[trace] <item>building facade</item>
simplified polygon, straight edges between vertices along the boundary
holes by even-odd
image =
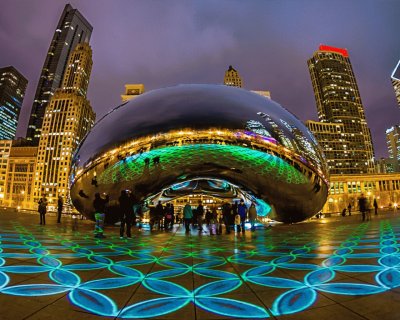
[[[374,173],[374,153],[370,131],[367,124],[362,103],[354,73],[352,68],[347,50],[338,48],[321,45],[318,50],[314,53],[313,57],[308,60],[308,65],[315,96],[319,120],[322,123],[340,124],[340,134],[342,145],[339,149],[341,149],[346,152],[330,152],[331,150],[324,150],[331,165],[330,174],[351,174]],[[312,131],[317,136],[325,135],[324,131],[326,128],[321,126],[323,132]],[[337,162],[338,164],[332,165]]]
[[[145,92],[144,84],[126,84],[125,87],[125,92],[121,97],[122,102],[126,102],[133,99],[137,97]]]
[[[322,210],[323,213],[339,213],[350,204],[354,211],[358,210],[358,198],[363,194],[367,197],[369,206],[372,207],[375,198],[377,201],[378,205],[381,209],[396,208],[400,205],[400,173],[390,173],[386,174],[374,174],[352,175],[330,175],[330,188],[328,198]]]
[[[0,139],[14,139],[16,133],[19,116],[28,82],[26,78],[12,66],[7,66],[9,67],[0,68]]]
[[[67,66],[68,58],[78,43],[82,43],[89,42],[93,28],[78,10],[73,8],[70,4],[66,4],[58,23],[45,60],[38,83],[29,121],[27,132],[27,139],[37,144],[39,140],[46,107],[54,94],[57,88],[59,88],[64,77]]]
[[[388,150],[389,155],[389,159],[391,159],[393,164],[393,172],[400,172],[400,125],[396,125],[386,130],[386,139]]]
[[[72,155],[81,141],[94,124],[95,115],[86,96],[87,89],[92,66],[92,51],[90,47],[87,43],[83,43],[76,46],[75,50],[71,53],[70,57],[61,88],[57,90],[47,106],[44,118],[41,137],[39,142],[37,168],[34,185],[34,201],[38,200],[45,193],[49,201],[49,208],[56,206],[57,200],[60,195],[66,200],[69,195],[68,185],[71,162]]]
[[[0,205],[6,205],[4,204],[5,192],[5,187],[7,179],[7,169],[11,150],[12,144],[12,140],[0,140]]]
[[[400,107],[400,59],[396,66],[391,75],[391,80],[395,93],[397,101]]]
[[[37,205],[33,200],[33,183],[35,176],[37,157],[37,152],[38,148],[35,146],[28,146],[20,145],[19,141],[13,141],[8,162],[6,175],[4,200],[3,205],[20,209],[31,209],[36,210]]]
[[[227,71],[225,71],[224,81],[224,85],[242,88],[243,86],[242,78],[240,76],[237,70],[235,69],[230,65]]]

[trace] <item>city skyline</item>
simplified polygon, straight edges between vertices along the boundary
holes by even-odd
[[[102,2],[100,6],[91,1],[70,1],[71,5],[82,13],[94,27],[91,43],[94,63],[88,97],[99,119],[112,108],[120,104],[120,95],[126,83],[143,83],[148,90],[184,83],[223,83],[224,72],[230,64],[239,72],[247,90],[269,90],[273,99],[295,114],[302,121],[317,120],[316,105],[306,62],[320,43],[348,49],[363,102],[368,123],[371,130],[377,158],[388,155],[385,140],[385,130],[399,123],[400,114],[390,76],[400,57],[400,45],[396,40],[396,13],[400,8],[400,4],[393,1],[378,2],[374,1],[330,2],[303,1],[296,3],[291,1],[242,3],[233,1],[180,3],[172,1],[167,3],[136,1]],[[0,40],[8,50],[0,53],[1,66],[13,65],[28,77],[29,82],[16,136],[25,136],[26,128],[31,106],[45,56],[60,15],[67,1],[39,1],[34,3],[18,1],[4,1],[0,19]],[[39,14],[46,8],[46,15]]]

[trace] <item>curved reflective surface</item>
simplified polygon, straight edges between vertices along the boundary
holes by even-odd
[[[271,217],[283,222],[294,222],[303,220],[317,213],[326,201],[327,193],[327,173],[322,154],[313,136],[297,118],[274,101],[242,89],[218,85],[182,85],[151,91],[115,109],[97,123],[82,143],[75,156],[72,171],[71,197],[76,208],[91,218],[94,193],[105,192],[109,194],[114,206],[121,189],[134,189],[136,194],[144,198],[183,182],[204,177],[220,179],[236,185],[255,197],[265,201],[272,207]]]

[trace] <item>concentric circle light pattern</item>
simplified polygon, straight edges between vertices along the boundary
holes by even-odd
[[[178,319],[181,313],[194,305],[207,313],[235,318],[263,318],[301,312],[316,305],[320,295],[372,295],[384,292],[400,286],[400,259],[398,241],[400,230],[400,221],[383,219],[379,222],[343,225],[335,224],[320,225],[297,232],[287,226],[272,228],[241,236],[211,236],[207,234],[185,236],[180,228],[174,233],[137,234],[132,240],[120,240],[116,231],[109,230],[108,238],[104,240],[96,239],[87,231],[61,234],[55,230],[24,226],[14,222],[0,228],[0,294],[24,297],[66,295],[71,304],[95,315],[134,319],[153,318],[172,314]],[[13,280],[19,274],[40,274],[40,280],[22,284]],[[360,281],[354,274],[370,275],[371,281]]]

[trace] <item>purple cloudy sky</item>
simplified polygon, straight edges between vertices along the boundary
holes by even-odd
[[[397,105],[389,76],[400,58],[399,23],[400,1],[396,0],[314,0],[214,0],[182,1],[166,0],[114,0],[71,0],[72,7],[79,9],[94,27],[91,41],[94,62],[88,94],[93,107],[99,118],[111,108],[119,104],[125,83],[144,83],[147,90],[183,83],[222,83],[225,70],[231,64],[238,70],[244,81],[244,87],[248,89],[270,90],[273,99],[287,108],[302,120],[317,119],[315,101],[306,62],[321,43],[348,49],[363,101],[368,124],[371,129],[377,157],[387,156],[385,130],[395,124],[400,124],[400,109]],[[28,78],[29,82],[17,134],[24,137],[37,82],[55,27],[66,2],[59,0],[1,0],[0,21],[0,66],[13,65]]]

